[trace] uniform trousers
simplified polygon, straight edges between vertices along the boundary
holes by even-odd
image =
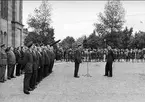
[[[34,89],[36,85],[37,79],[37,73],[38,75],[37,70],[33,70],[33,71],[30,81],[30,88]]]
[[[8,69],[7,74],[8,78],[12,78],[14,75],[13,76],[14,72],[15,64],[8,64]]]
[[[24,76],[24,85],[23,89],[24,91],[28,91],[30,88],[30,81],[32,74],[33,73],[25,73]]]
[[[0,81],[3,81],[1,82],[5,81],[5,75],[6,69],[6,65],[0,65]]]
[[[16,76],[20,76],[21,72],[21,64],[17,64],[16,67]]]
[[[79,66],[80,63],[76,62],[75,63],[75,68],[74,73],[74,77],[77,77],[78,76]]]
[[[114,62],[107,62],[105,68],[105,75],[107,76],[109,76],[107,75],[112,76],[112,63]]]

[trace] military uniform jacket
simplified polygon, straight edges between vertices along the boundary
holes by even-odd
[[[16,62],[16,58],[14,52],[10,50],[10,51],[7,52],[7,63],[10,64],[15,64]]]
[[[45,62],[45,55],[44,51],[41,51],[42,60],[42,64],[41,62],[42,66],[44,66]]]
[[[74,58],[76,63],[81,63],[82,62],[81,59],[81,52],[78,50],[76,50],[74,54]]]
[[[33,59],[33,70],[37,70],[38,69],[39,59],[38,53],[36,51],[32,51]]]
[[[16,63],[19,63],[20,65],[21,60],[20,62],[21,58],[21,54],[19,50],[15,49],[14,51],[16,58]]]
[[[6,52],[2,49],[0,49],[0,65],[7,65],[7,56]]]
[[[26,64],[24,70],[25,73],[32,73],[33,71],[33,56],[32,52],[28,49],[27,49],[24,56],[25,64]]]
[[[43,60],[41,52],[38,51],[39,61],[39,68],[42,66]]]
[[[49,50],[46,50],[48,58],[47,63],[49,65],[50,65],[51,59],[51,54]]]
[[[113,62],[114,60],[114,55],[112,51],[110,50],[109,49],[107,56],[107,62]]]
[[[48,65],[49,58],[48,54],[46,50],[42,50],[44,51],[45,62],[43,63],[46,65]]]

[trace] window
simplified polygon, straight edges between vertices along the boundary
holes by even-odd
[[[1,16],[2,18],[7,20],[8,18],[8,0],[1,0]]]

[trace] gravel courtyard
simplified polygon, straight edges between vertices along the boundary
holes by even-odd
[[[70,62],[59,62],[54,64],[54,72],[40,83],[34,91],[32,91],[30,95],[23,94],[23,75],[19,77],[9,80],[4,83],[0,83],[0,102],[145,102],[145,62],[143,63],[120,62],[115,62],[113,66],[113,77],[107,77],[103,76],[104,74],[104,69],[105,63],[103,62],[89,62],[88,64],[89,68],[89,72],[92,77],[88,77],[84,76],[86,74],[87,68],[87,64],[86,62],[81,64],[79,72],[80,78],[75,78],[73,77],[74,67],[74,63]]]

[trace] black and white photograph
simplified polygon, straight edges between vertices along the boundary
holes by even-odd
[[[145,102],[145,0],[0,0],[0,102]]]

